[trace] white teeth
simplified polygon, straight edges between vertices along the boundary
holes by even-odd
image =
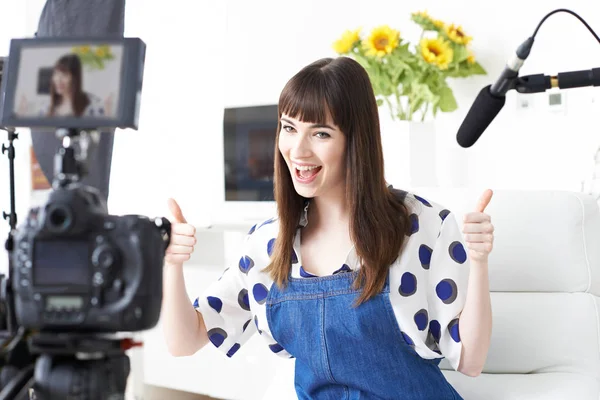
[[[295,165],[295,168],[299,170],[300,171],[307,171],[315,169],[319,167],[320,166],[301,166]]]

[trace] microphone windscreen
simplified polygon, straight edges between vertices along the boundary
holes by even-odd
[[[457,133],[457,141],[459,145],[465,148],[472,146],[479,138],[499,112],[504,105],[506,100],[505,96],[500,97],[494,96],[490,93],[490,84],[481,90],[466,116]]]

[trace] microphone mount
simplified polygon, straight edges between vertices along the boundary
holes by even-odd
[[[557,75],[553,75],[535,74],[518,77],[513,81],[510,89],[513,89],[520,93],[527,94],[545,92],[546,90],[555,88],[562,89],[569,89],[573,88],[593,86],[593,87],[600,86],[600,67],[589,70],[582,70],[558,73]]]

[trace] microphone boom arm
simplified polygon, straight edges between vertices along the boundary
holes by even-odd
[[[551,76],[542,74],[527,75],[522,77],[518,77],[514,82],[512,86],[517,92],[527,94],[544,92],[549,89],[555,88],[564,89],[592,86],[600,86],[600,68],[594,68],[590,70],[583,70],[559,73],[555,76]]]

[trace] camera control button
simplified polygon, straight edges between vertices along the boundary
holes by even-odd
[[[104,224],[104,229],[107,230],[113,230],[116,226],[116,224],[112,221],[105,221]]]
[[[112,266],[115,262],[115,258],[113,250],[110,246],[105,244],[99,246],[93,251],[91,259],[92,263],[95,267],[108,268]]]

